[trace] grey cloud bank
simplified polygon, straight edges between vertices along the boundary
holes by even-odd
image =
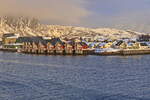
[[[130,29],[142,32],[150,32],[150,23],[149,19],[150,15],[149,9],[150,11],[150,0],[0,0],[0,15],[21,15],[26,16],[35,17],[39,19],[44,23],[49,24],[70,25],[80,26],[89,27],[108,27],[124,29]]]
[[[21,15],[25,16],[34,17],[38,18],[43,21],[56,22],[58,24],[64,24],[62,23],[71,24],[79,24],[81,19],[86,16],[88,16],[89,12],[85,9],[83,5],[85,1],[83,0],[76,0],[78,1],[72,0],[0,0],[0,14],[3,15],[13,15],[11,16]]]

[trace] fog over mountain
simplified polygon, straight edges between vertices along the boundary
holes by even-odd
[[[150,10],[150,0],[0,0],[0,15],[3,16],[7,15],[8,16],[25,16],[37,18],[39,19],[41,23],[45,24],[73,26],[99,28],[103,27],[112,28],[133,30],[136,31],[150,33],[150,23],[149,19],[150,15],[149,8]]]
[[[84,8],[84,2],[87,0],[0,0],[0,15],[3,16],[7,15],[8,16],[25,16],[37,18],[44,23],[55,24],[64,24],[64,23],[69,25],[70,24],[80,24],[82,18],[89,15],[89,11],[88,10]]]

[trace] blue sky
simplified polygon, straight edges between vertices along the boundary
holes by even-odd
[[[92,0],[94,1],[89,1],[89,6],[88,4],[87,9],[92,13],[86,18],[85,18],[86,20],[83,25],[85,25],[88,27],[106,27],[119,28],[135,30],[143,32],[149,32],[150,27],[150,23],[149,19],[150,15],[150,0]]]
[[[90,7],[88,8],[92,11],[101,14],[99,13],[104,14],[111,14],[109,15],[113,14],[112,15],[126,12],[142,10],[149,8],[150,8],[150,1],[148,0],[95,0],[91,1],[93,2],[89,1],[90,3]]]
[[[96,16],[97,18],[97,16],[101,18],[102,17],[107,18],[105,19],[109,18],[112,19],[110,18],[119,17],[117,18],[122,17],[128,17],[130,16],[131,18],[131,14],[133,17],[135,13],[135,15],[140,14],[141,14],[141,17],[143,17],[143,14],[147,14],[146,15],[150,13],[149,11],[150,9],[150,0],[94,0],[91,2],[90,0],[89,3],[90,3],[88,7],[88,8],[92,14],[91,16],[95,18]],[[100,18],[99,20],[101,20]]]
[[[91,27],[95,27],[93,28],[100,27],[105,27],[120,28],[136,30],[141,31],[145,31],[149,30],[150,26],[150,20],[149,22],[150,12],[150,0],[0,0],[1,1],[0,6],[0,15],[7,15],[5,14],[12,15],[21,15],[35,17],[39,18],[43,23],[51,24],[70,25],[76,26]]]

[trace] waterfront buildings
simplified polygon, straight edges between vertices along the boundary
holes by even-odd
[[[150,43],[147,38],[149,37],[147,36],[139,36],[139,38],[135,39],[125,39],[127,38],[115,40],[107,39],[101,40],[103,39],[95,38],[98,40],[93,39],[89,39],[91,40],[84,38],[82,39],[81,37],[75,38],[66,39],[68,38],[49,37],[20,37],[14,34],[10,33],[8,34],[4,34],[2,39],[3,49],[15,49],[19,50],[24,53],[43,54],[56,54],[71,55],[75,55],[92,54],[104,52],[115,52],[119,50],[121,51],[124,50],[149,50],[150,52]],[[142,39],[143,38],[145,39]]]

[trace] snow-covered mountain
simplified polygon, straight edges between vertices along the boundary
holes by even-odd
[[[137,36],[138,35],[144,34],[145,33],[141,33],[128,30],[127,31],[123,30],[119,30],[110,28],[99,28],[95,29],[89,28],[78,27],[68,26],[52,25],[48,25],[40,24],[38,20],[34,18],[18,17],[0,17],[0,36],[5,33],[13,33],[20,34],[20,36],[46,36],[65,37],[72,37],[76,36],[81,37],[87,37],[85,36],[91,37],[98,36],[104,38],[102,37],[113,38],[129,38],[133,37],[133,38]]]

